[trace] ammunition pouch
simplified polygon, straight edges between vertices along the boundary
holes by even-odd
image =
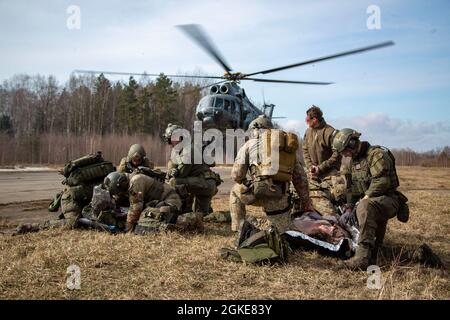
[[[257,177],[253,182],[253,193],[257,199],[277,198],[281,198],[285,190],[283,186],[285,183],[281,184],[277,183],[274,183],[272,179],[267,177]]]

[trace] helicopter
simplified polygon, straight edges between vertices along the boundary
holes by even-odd
[[[394,41],[388,41],[369,46],[308,60],[296,63],[249,73],[233,72],[231,68],[210,39],[200,25],[195,24],[177,25],[177,27],[189,37],[209,55],[224,69],[225,73],[221,76],[177,75],[164,75],[170,78],[187,78],[214,79],[216,82],[200,88],[201,90],[209,87],[209,92],[201,98],[196,108],[196,119],[202,122],[203,129],[214,128],[221,130],[230,128],[247,130],[250,123],[260,115],[264,115],[270,119],[283,118],[273,116],[275,105],[264,103],[261,108],[254,105],[247,96],[244,89],[239,85],[241,81],[250,81],[270,83],[289,84],[316,85],[330,85],[334,82],[301,81],[277,79],[270,79],[254,77],[256,75],[263,75],[341,57],[360,53],[385,47],[394,45]],[[79,73],[120,75],[139,76],[159,76],[159,74],[83,70],[82,70],[73,71]]]

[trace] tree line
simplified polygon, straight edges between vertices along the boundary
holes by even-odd
[[[94,148],[109,149],[113,152],[126,153],[130,144],[137,143],[148,135],[159,151],[164,150],[160,138],[168,123],[175,123],[190,128],[194,120],[196,106],[200,98],[200,89],[203,84],[190,79],[175,83],[163,74],[153,81],[142,77],[139,81],[132,77],[125,83],[120,81],[112,82],[102,74],[98,76],[72,76],[66,84],[60,85],[54,77],[18,75],[0,84],[0,144],[1,148],[0,165],[20,163],[36,164],[47,163],[61,163],[85,153],[95,152]],[[124,143],[113,151],[109,144],[102,145],[107,139],[109,143]],[[165,160],[161,155],[157,154],[157,163]],[[115,153],[109,156],[118,157]]]
[[[176,123],[190,129],[195,118],[195,109],[201,96],[201,88],[207,84],[192,78],[179,82],[174,82],[163,74],[154,80],[144,77],[138,80],[130,77],[127,82],[109,80],[101,73],[98,77],[72,75],[66,83],[61,86],[53,76],[40,76],[18,75],[0,84],[0,165],[31,164],[51,164],[60,165],[71,159],[101,150],[105,158],[117,164],[123,156],[127,154],[129,146],[135,143],[142,143],[153,160],[157,165],[164,165],[168,159],[169,151],[160,138],[168,123]],[[401,149],[393,150],[398,165],[415,166],[437,166],[450,167],[450,146],[442,149],[419,153],[409,149]]]

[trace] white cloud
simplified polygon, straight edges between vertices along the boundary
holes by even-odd
[[[391,148],[410,148],[417,151],[425,151],[450,145],[450,122],[446,122],[442,121],[433,123],[427,122],[406,121],[398,118],[392,118],[388,115],[384,113],[368,113],[368,115],[352,117],[343,117],[335,119],[329,119],[328,122],[337,129],[348,128],[355,129],[362,133],[361,139],[369,141],[372,145],[382,145]],[[290,130],[294,130],[303,136],[306,126],[303,120],[289,120],[283,124],[283,128]]]

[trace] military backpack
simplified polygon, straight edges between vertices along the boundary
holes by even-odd
[[[115,168],[112,163],[103,159],[101,152],[97,152],[97,154],[91,154],[87,155],[75,160],[69,161],[64,167],[61,172],[66,178],[63,183],[70,186],[76,186],[85,183],[102,179],[106,176],[111,172],[115,171]]]

